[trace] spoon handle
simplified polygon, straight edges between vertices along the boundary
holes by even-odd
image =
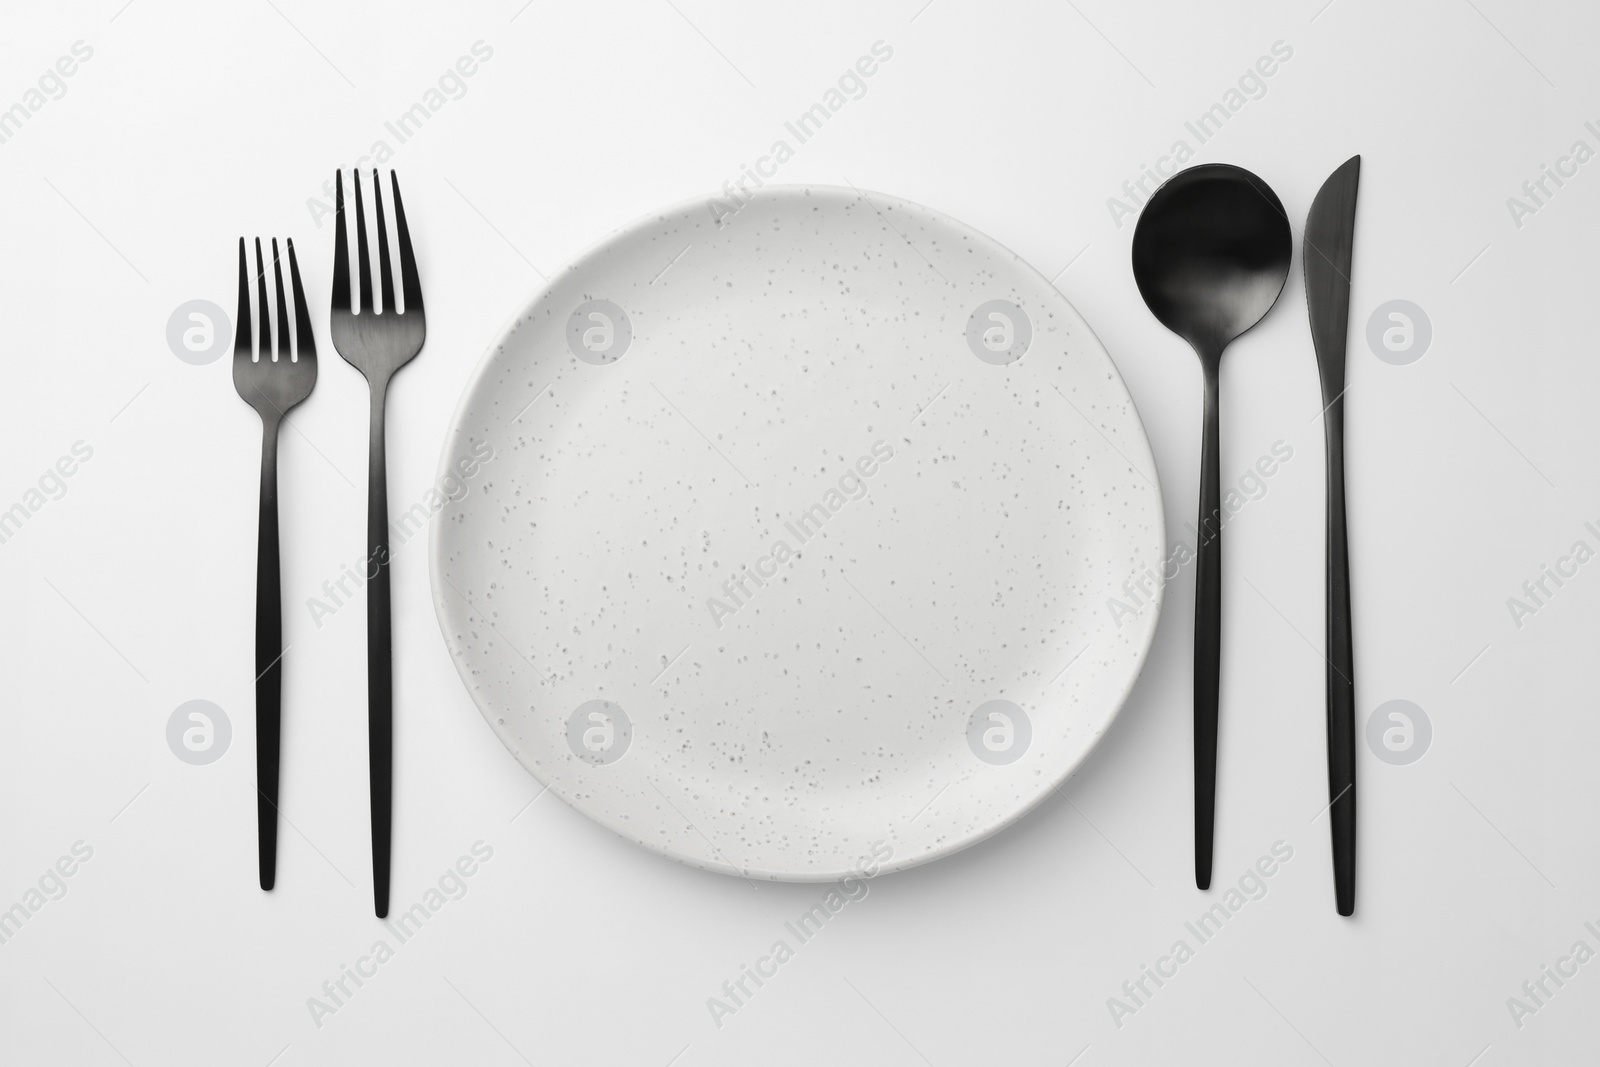
[[[1327,454],[1326,534],[1327,688],[1327,745],[1329,774],[1330,818],[1337,912],[1345,917],[1353,914],[1356,864],[1356,769],[1353,649],[1344,475],[1343,410],[1342,394],[1331,403],[1325,415]]]
[[[1198,563],[1195,608],[1194,659],[1194,699],[1195,869],[1197,887],[1205,891],[1210,887],[1213,861],[1218,739],[1218,713],[1221,631],[1221,550],[1218,370],[1215,361],[1205,361],[1204,408],[1199,520],[1197,530]]]

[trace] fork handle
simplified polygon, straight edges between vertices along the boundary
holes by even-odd
[[[277,482],[278,418],[263,419],[257,558],[255,680],[259,877],[262,891],[274,889],[275,877],[279,789],[282,661],[283,657]]]
[[[370,382],[371,409],[369,450],[367,556],[369,768],[375,915],[385,918],[389,910],[392,809],[392,658],[385,434],[386,379]]]

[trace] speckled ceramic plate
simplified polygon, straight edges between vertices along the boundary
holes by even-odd
[[[1164,545],[1161,500],[1145,432],[1114,365],[1080,316],[1043,276],[994,241],[933,210],[887,196],[829,187],[768,187],[745,205],[694,200],[636,222],[580,257],[533,297],[493,344],[466,390],[445,446],[440,479],[456,498],[434,517],[431,576],[439,621],[462,678],[488,722],[524,767],[573,806],[624,837],[697,867],[755,878],[811,881],[911,866],[954,852],[1008,825],[1047,795],[1090,751],[1129,694],[1157,623]]]

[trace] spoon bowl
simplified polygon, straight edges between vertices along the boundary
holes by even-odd
[[[1221,513],[1218,384],[1221,354],[1230,342],[1262,320],[1284,288],[1292,253],[1291,228],[1278,196],[1254,174],[1232,165],[1210,164],[1183,170],[1158,188],[1143,209],[1133,235],[1132,265],[1136,283],[1148,307],[1163,325],[1189,342],[1202,362],[1205,391],[1198,540],[1194,669],[1195,859],[1197,887],[1209,889],[1213,859],[1220,672],[1221,585]]]
[[[1279,197],[1259,178],[1242,168],[1224,164],[1210,164],[1183,170],[1161,186],[1142,211],[1134,232],[1132,257],[1134,278],[1144,300],[1159,321],[1191,344],[1203,359],[1218,359],[1226,345],[1260,321],[1276,301],[1286,282],[1292,251],[1292,233]]]

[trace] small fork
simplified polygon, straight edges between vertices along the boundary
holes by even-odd
[[[275,237],[271,242],[279,342],[274,351],[261,241],[255,238],[256,277],[260,323],[259,344],[253,348],[249,275],[245,239],[239,238],[239,282],[233,376],[238,393],[260,416],[263,428],[259,506],[256,608],[256,718],[259,876],[262,890],[273,890],[275,881],[279,781],[282,668],[283,653],[277,487],[278,432],[286,411],[310,396],[317,374],[315,344],[292,240],[286,240],[293,291],[296,351],[291,352],[284,280]]]
[[[365,567],[368,617],[369,766],[375,914],[382,919],[389,913],[392,811],[392,656],[385,442],[385,401],[392,374],[417,355],[425,340],[426,330],[420,282],[396,174],[391,173],[404,311],[397,311],[381,185],[376,168],[373,173],[382,306],[380,314],[374,309],[367,235],[359,172],[354,175],[359,282],[359,311],[352,311],[346,214],[341,170],[336,176],[336,228],[330,328],[336,351],[367,378],[371,402],[368,486],[368,535]]]

